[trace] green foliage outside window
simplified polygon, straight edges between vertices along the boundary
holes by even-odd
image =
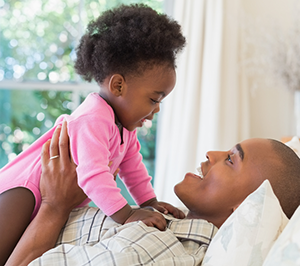
[[[146,4],[162,13],[163,0],[146,1],[138,0],[51,0],[27,0],[23,1],[13,0],[0,0],[0,168],[32,143],[36,139],[52,127],[57,117],[64,113],[70,114],[90,91],[82,91],[78,92],[57,90],[53,87],[45,91],[45,84],[54,84],[59,88],[60,84],[85,84],[75,72],[73,66],[73,62],[75,58],[75,48],[88,22],[97,17],[104,11],[120,4],[139,3]],[[149,172],[153,177],[154,171],[155,146],[156,118],[151,123],[138,130],[138,136],[142,146],[141,152]],[[13,84],[8,89],[2,84],[10,80],[14,84],[18,84],[15,89]],[[22,87],[27,82],[35,84],[35,88]],[[78,103],[74,102],[75,97]]]

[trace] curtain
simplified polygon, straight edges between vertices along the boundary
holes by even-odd
[[[278,24],[285,27],[277,28],[284,32],[293,21],[295,6],[295,0],[200,0],[174,0],[173,11],[173,16],[182,26],[183,32],[187,39],[187,46],[178,59],[177,78],[177,83],[172,93],[165,99],[158,117],[155,175],[154,186],[158,199],[169,202],[177,206],[182,206],[173,191],[174,185],[181,181],[187,172],[195,172],[200,163],[206,160],[205,155],[208,150],[228,150],[238,142],[251,137],[258,137],[280,139],[285,136],[293,136],[295,132],[295,125],[293,104],[295,95],[287,89],[282,87],[276,76],[267,76],[270,64],[261,69],[255,64],[256,60],[265,58],[265,50],[261,50],[262,46],[266,47],[265,37],[269,38]],[[258,70],[259,76],[249,74],[249,63]],[[271,43],[266,49],[276,55],[276,51]],[[264,35],[255,34],[251,36],[250,32],[258,33],[263,29]],[[275,81],[271,83],[266,82],[267,78]]]
[[[159,200],[170,202],[176,206],[182,206],[173,191],[173,186],[182,180],[186,172],[195,172],[201,161],[205,161],[205,155],[208,150],[221,149],[229,149],[240,140],[249,137],[248,100],[247,90],[244,89],[243,73],[238,74],[238,49],[239,45],[238,24],[238,0],[190,0],[186,1],[174,1],[173,17],[182,25],[183,33],[187,39],[187,46],[178,59],[177,66],[177,83],[169,97],[162,103],[161,112],[158,117],[156,153],[156,165],[154,187]]]

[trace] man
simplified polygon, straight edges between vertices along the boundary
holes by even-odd
[[[180,200],[188,207],[189,211],[188,218],[196,218],[205,219],[219,227],[249,194],[256,190],[264,180],[269,179],[275,194],[279,200],[285,214],[290,218],[300,203],[300,161],[295,152],[284,144],[276,140],[260,139],[248,139],[236,145],[230,150],[225,152],[215,151],[208,152],[206,156],[208,160],[200,165],[204,176],[202,180],[195,174],[187,173],[183,181],[175,186],[175,191]]]
[[[89,242],[83,247],[78,245],[78,240],[74,240],[77,245],[71,247],[67,244],[58,246],[54,252],[59,260],[66,257],[70,262],[77,254],[79,259],[86,256],[89,261],[100,256],[102,250],[108,256],[115,253],[115,248],[122,247],[119,251],[117,259],[127,266],[125,259],[129,259],[122,252],[124,238],[122,234],[126,235],[126,242],[130,240],[127,233],[136,232],[142,236],[141,230],[147,231],[147,235],[151,236],[143,245],[139,252],[152,253],[152,238],[169,241],[170,237],[174,240],[166,249],[162,248],[164,241],[154,245],[159,249],[161,255],[174,245],[181,255],[174,256],[174,260],[191,259],[195,257],[194,253],[200,254],[199,261],[203,257],[207,246],[216,231],[249,194],[256,190],[265,179],[269,179],[275,193],[285,213],[289,219],[300,204],[300,196],[298,192],[300,188],[300,161],[296,154],[285,145],[275,140],[259,139],[249,139],[234,146],[231,150],[224,152],[207,152],[207,161],[201,164],[200,176],[188,172],[183,180],[175,186],[175,193],[189,210],[186,219],[167,222],[169,230],[162,231],[146,226],[140,222],[122,225],[114,225],[114,230],[97,231],[102,238],[89,245],[91,241],[89,237],[83,244]],[[43,171],[41,182],[41,189],[43,197],[42,204],[37,216],[30,224],[7,263],[7,265],[25,265],[48,250],[54,247],[61,229],[67,220],[72,209],[84,200],[85,196],[76,184],[75,166],[69,158],[67,129],[64,123],[59,141],[59,131],[50,142],[47,142],[44,146],[42,157]],[[179,237],[183,233],[172,227],[175,223],[176,228],[185,223],[189,223],[187,228],[192,229],[195,220],[198,232],[200,227],[203,233],[197,240],[186,235]],[[82,215],[80,219],[72,214],[66,228],[70,227],[74,221],[85,220],[87,212],[81,208]],[[102,226],[106,221],[106,217],[93,213],[92,217]],[[60,153],[60,157],[55,160],[49,160],[49,146],[51,155]],[[182,257],[186,250],[191,253],[189,258]],[[136,241],[125,244],[127,251]],[[100,252],[95,251],[94,246],[100,246]],[[95,228],[92,221],[89,228]],[[109,247],[110,243],[114,244],[114,249]],[[107,227],[111,226],[108,221]],[[93,237],[93,233],[88,236]],[[70,255],[73,250],[74,255]],[[80,250],[84,254],[79,254]],[[77,260],[77,265],[81,265]]]

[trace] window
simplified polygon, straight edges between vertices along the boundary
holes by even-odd
[[[163,0],[144,1],[116,0],[30,0],[26,1],[10,0],[0,0],[0,93],[0,167],[2,167],[25,149],[36,139],[53,126],[55,119],[62,113],[70,113],[79,105],[89,92],[98,90],[97,84],[83,82],[73,69],[73,62],[75,55],[74,50],[88,22],[97,17],[105,10],[122,3],[144,3],[161,12],[163,8]],[[154,173],[156,118],[151,123],[138,130],[138,136],[142,146],[142,153],[149,172],[152,177]]]

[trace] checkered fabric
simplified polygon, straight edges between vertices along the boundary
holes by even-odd
[[[192,220],[188,219],[179,220],[165,215],[168,224],[165,232],[152,227],[148,227],[142,222],[135,222],[122,225],[118,224],[108,217],[98,208],[88,207],[73,210],[65,227],[63,228],[58,240],[56,247],[50,250],[34,261],[29,265],[34,266],[40,265],[44,266],[49,265],[68,265],[72,266],[81,265],[120,265],[124,266],[143,265],[163,265],[167,266],[176,265],[200,265],[206,251],[208,245],[217,231],[216,227],[204,220],[196,219]]]

